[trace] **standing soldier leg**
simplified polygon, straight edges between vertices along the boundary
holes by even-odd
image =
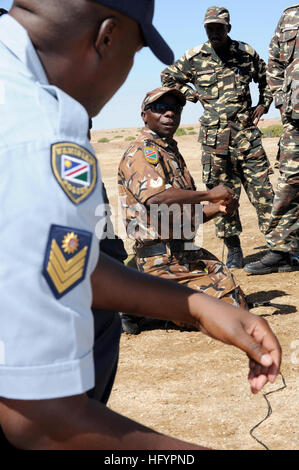
[[[210,189],[219,184],[223,184],[230,187],[234,190],[236,199],[239,199],[241,190],[241,182],[236,170],[236,166],[233,161],[234,159],[230,154],[226,155],[222,155],[214,153],[203,152],[202,160],[203,164],[203,181],[209,189]],[[236,210],[233,216],[224,215],[224,214],[214,219],[217,237],[223,240],[228,249],[228,253],[226,265],[231,268],[239,268],[243,266],[243,256],[240,244],[239,235],[242,231],[242,227],[238,210]]]
[[[292,270],[292,253],[298,250],[299,246],[298,236],[299,232],[299,132],[298,125],[288,123],[284,125],[284,130],[280,145],[280,175],[274,199],[269,225],[265,235],[268,247],[271,249],[259,262],[250,264],[245,267],[245,271],[254,274],[264,274],[274,272],[287,272]]]
[[[274,195],[274,192],[269,177],[271,170],[269,162],[262,145],[251,148],[243,157],[244,160],[240,161],[242,182],[247,195],[252,205],[255,207],[257,215],[259,230],[265,235],[267,229],[268,229],[271,213]]]

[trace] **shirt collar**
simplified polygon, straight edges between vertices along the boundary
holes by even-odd
[[[177,150],[177,142],[172,138],[163,138],[161,137],[157,134],[147,127],[143,127],[141,132],[142,136],[147,138],[145,139],[154,140],[156,144],[164,148],[168,147],[173,150]]]
[[[37,81],[44,85],[48,85],[48,82],[46,74],[26,29],[9,14],[5,14],[0,19],[0,42],[14,54],[21,62],[25,64]]]
[[[212,46],[210,41],[206,41],[208,42],[204,43],[202,48],[201,52],[203,52],[216,58],[218,58],[217,54],[213,47]],[[235,51],[235,47],[234,43],[228,35],[228,45],[227,52],[234,51]]]

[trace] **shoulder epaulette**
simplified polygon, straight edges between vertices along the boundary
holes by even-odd
[[[205,44],[201,44],[201,45],[195,47],[188,50],[187,51],[185,54],[185,55],[188,60],[195,56],[196,55],[200,53],[204,45]]]
[[[248,53],[249,55],[253,56],[255,55],[255,51],[252,46],[251,46],[246,43],[241,41],[238,41],[237,40],[239,49],[243,51]]]

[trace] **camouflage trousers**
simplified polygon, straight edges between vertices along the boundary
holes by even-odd
[[[203,181],[209,189],[219,184],[225,184],[233,189],[238,200],[241,193],[241,188],[243,187],[251,203],[255,208],[257,215],[259,228],[261,232],[265,234],[269,222],[274,194],[269,175],[272,171],[267,157],[261,142],[261,138],[259,134],[255,139],[250,140],[250,130],[249,133],[249,138],[240,138],[242,132],[235,132],[232,130],[227,154],[220,154],[214,151],[212,147],[202,146]],[[222,215],[214,219],[216,234],[219,238],[227,238],[233,236],[238,235],[243,231],[238,209],[232,216]]]
[[[265,236],[269,248],[279,251],[290,252],[299,250],[299,126],[294,123],[286,122],[284,126],[283,134],[280,140],[279,163],[279,167],[280,177],[279,177],[268,227]]]
[[[138,270],[153,275],[175,281],[188,287],[229,303],[235,306],[242,306],[247,309],[247,305],[244,294],[241,289],[236,283],[230,270],[211,253],[203,248],[171,254],[170,252],[163,255],[141,258],[136,257],[136,262]]]

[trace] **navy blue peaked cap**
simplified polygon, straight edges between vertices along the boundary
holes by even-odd
[[[174,55],[172,51],[165,41],[153,25],[152,22],[154,11],[154,0],[94,0],[101,4],[117,11],[133,19],[138,22],[142,31],[146,45],[150,48],[156,57],[164,63],[168,65],[174,63]]]

